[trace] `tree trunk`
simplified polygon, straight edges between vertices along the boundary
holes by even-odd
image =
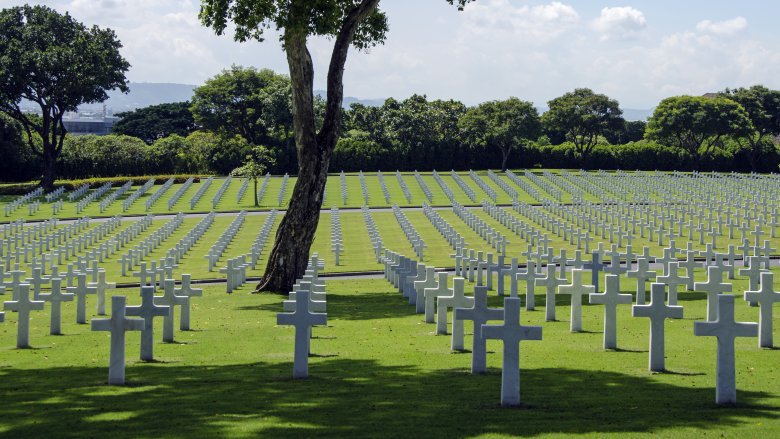
[[[304,272],[308,262],[310,250],[318,224],[330,159],[334,149],[340,124],[343,95],[343,72],[348,50],[358,25],[375,10],[379,0],[363,0],[345,18],[343,26],[335,40],[327,77],[327,94],[326,109],[322,129],[317,134],[314,112],[313,81],[313,66],[310,54],[306,46],[306,27],[286,30],[284,41],[292,87],[293,123],[298,159],[298,178],[294,188],[288,209],[277,231],[274,244],[268,260],[264,275],[256,291],[270,291],[285,295],[291,290],[295,282]],[[291,23],[295,23],[300,17],[292,17]]]
[[[255,207],[259,207],[259,203],[257,191],[257,177],[253,177],[254,195],[253,197],[254,201],[254,205]]]
[[[53,188],[56,176],[56,156],[51,146],[44,145],[43,150],[43,171],[40,183],[46,192],[50,192]]]
[[[511,152],[511,147],[507,147],[509,148],[501,148],[502,156],[501,172],[505,172],[507,169],[507,164],[509,156]]]

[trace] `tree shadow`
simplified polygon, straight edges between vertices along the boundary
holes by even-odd
[[[718,432],[725,428],[776,419],[780,408],[769,405],[770,393],[739,391],[739,404],[725,409],[714,404],[715,389],[685,387],[657,381],[650,376],[635,376],[605,371],[558,368],[529,369],[521,371],[523,410],[508,410],[499,408],[500,370],[494,368],[481,375],[471,375],[464,369],[422,370],[413,366],[388,366],[369,360],[323,358],[311,360],[309,379],[291,380],[291,363],[268,364],[264,363],[211,366],[171,366],[136,363],[128,367],[128,387],[105,386],[107,371],[101,367],[62,367],[35,370],[0,368],[0,401],[0,431],[7,437],[137,437],[175,438],[241,436],[308,437],[315,435],[373,437],[391,434],[419,437],[460,437],[484,434],[518,435],[650,432],[679,428],[693,428]]]
[[[348,320],[369,320],[408,317],[416,313],[414,305],[409,305],[406,298],[395,292],[383,291],[385,292],[376,292],[362,293],[358,295],[348,294],[327,293],[327,313],[329,319]],[[286,300],[286,296],[280,296],[280,302],[274,303],[236,307],[237,310],[252,311],[282,312],[281,300]]]

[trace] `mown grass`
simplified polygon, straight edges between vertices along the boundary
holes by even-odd
[[[738,405],[723,407],[714,405],[715,339],[693,337],[693,321],[705,318],[705,301],[699,293],[681,293],[686,318],[666,322],[667,373],[648,373],[648,319],[631,317],[629,305],[618,308],[618,352],[601,349],[603,309],[597,305],[583,307],[583,333],[569,333],[567,296],[557,298],[558,322],[544,322],[543,297],[538,298],[537,311],[521,313],[522,323],[543,326],[543,340],[521,344],[521,396],[524,408],[503,410],[499,406],[502,345],[488,341],[488,373],[473,377],[469,372],[471,354],[451,352],[449,336],[435,336],[435,325],[426,324],[385,280],[328,281],[328,326],[313,329],[309,380],[292,380],[293,328],[275,326],[275,314],[280,311],[280,295],[249,295],[247,286],[228,296],[218,286],[206,288],[204,297],[193,300],[192,331],[176,333],[176,344],[160,343],[160,321],[156,327],[155,363],[139,362],[139,333],[127,334],[127,386],[107,387],[108,335],[74,323],[74,304],[64,304],[63,336],[48,335],[48,311],[33,314],[30,349],[15,350],[15,314],[7,313],[0,335],[0,436],[12,438],[57,437],[148,437],[171,438],[212,437],[494,437],[523,436],[548,437],[776,437],[780,432],[780,383],[777,379],[779,351],[758,349],[756,339],[737,339]],[[755,322],[758,311],[738,299],[737,319]],[[128,296],[129,305],[139,302],[135,289],[113,291]],[[502,301],[491,292],[489,305],[499,307]],[[472,326],[466,322],[466,346],[470,346]],[[91,297],[88,306],[91,318],[95,302]]]

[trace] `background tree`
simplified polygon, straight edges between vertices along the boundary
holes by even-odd
[[[647,128],[647,138],[682,149],[690,156],[693,162],[694,169],[700,169],[702,158],[708,157],[724,136],[742,137],[750,133],[751,125],[748,115],[742,106],[732,100],[722,97],[705,97],[680,96],[667,98],[660,102],[649,122]]]
[[[500,150],[502,155],[501,170],[506,170],[508,158],[512,150],[520,148],[528,142],[538,139],[541,133],[541,124],[538,112],[531,102],[523,101],[512,96],[508,100],[486,102],[469,109],[460,119],[459,125],[465,139],[469,144],[484,148],[496,148]]]
[[[40,183],[47,189],[52,189],[56,173],[56,162],[62,150],[66,130],[62,122],[65,112],[76,111],[80,104],[101,102],[107,99],[107,90],[118,88],[125,93],[128,89],[125,76],[130,64],[118,53],[121,45],[113,31],[96,27],[87,28],[67,14],[62,15],[48,7],[27,5],[0,10],[0,110],[20,122],[27,134],[29,147],[43,160],[43,175]],[[38,122],[21,111],[20,105],[23,99],[39,105],[42,116]],[[36,133],[41,139],[40,147],[34,142],[32,133]]]
[[[266,143],[273,134],[278,133],[287,138],[292,120],[290,102],[290,81],[288,77],[275,73],[269,69],[258,70],[235,65],[206,81],[205,85],[195,88],[192,100],[191,110],[196,123],[206,129],[222,135],[231,136],[240,135],[252,144]]]
[[[192,115],[189,102],[177,102],[149,106],[131,111],[116,114],[120,119],[114,124],[112,132],[116,134],[123,134],[139,138],[149,145],[157,140],[173,134],[186,137],[198,128]]]
[[[602,94],[597,94],[586,88],[581,88],[565,94],[548,102],[549,110],[542,115],[542,122],[548,132],[564,132],[567,139],[573,143],[583,165],[598,141],[599,136],[603,136],[609,132],[621,130],[625,121],[624,120],[618,102]]]
[[[257,183],[258,179],[264,175],[268,166],[272,164],[274,160],[269,150],[263,146],[256,145],[251,147],[242,166],[235,169],[230,174],[234,176],[252,178],[254,186],[253,197],[255,207],[259,207],[259,201],[257,196],[258,190]]]
[[[283,49],[286,53],[290,74],[292,94],[293,122],[299,171],[288,210],[279,227],[267,264],[264,277],[258,289],[286,293],[305,269],[319,218],[330,158],[335,147],[340,127],[343,97],[343,74],[349,47],[368,48],[383,41],[387,30],[386,16],[376,9],[380,0],[283,0],[202,0],[200,15],[203,24],[222,34],[232,20],[236,41],[263,40],[265,30],[273,27],[279,31]],[[325,36],[333,38],[333,47],[327,74],[327,97],[322,127],[318,130],[315,116],[313,85],[314,72],[312,59],[307,46],[308,37]]]
[[[751,130],[743,135],[735,138],[747,152],[752,171],[756,171],[758,167],[758,159],[767,152],[768,148],[774,146],[770,139],[780,134],[780,91],[771,90],[761,84],[748,88],[728,89],[721,94],[740,104],[746,111],[751,123]]]
[[[605,133],[605,137],[608,142],[613,145],[621,145],[639,141],[644,140],[647,122],[643,121],[626,121],[623,127],[616,130]]]

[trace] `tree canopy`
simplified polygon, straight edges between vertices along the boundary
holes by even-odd
[[[121,119],[114,124],[113,133],[133,136],[139,138],[149,145],[157,140],[173,134],[185,137],[197,129],[194,119],[189,108],[191,104],[188,101],[155,105],[117,114]]]
[[[212,78],[207,80],[205,84],[195,89],[191,109],[195,122],[206,129],[224,135],[240,135],[252,144],[266,143],[273,134],[277,133],[286,138],[292,126],[291,91],[290,79],[286,75],[277,74],[268,68],[260,70],[235,65]]]
[[[0,99],[0,110],[21,123],[28,136],[30,146],[43,160],[44,173],[41,184],[50,189],[54,182],[56,160],[62,150],[66,130],[62,122],[65,112],[76,111],[80,104],[101,102],[107,99],[107,90],[118,88],[124,92],[128,91],[125,74],[130,64],[120,55],[121,44],[112,30],[95,27],[88,28],[75,20],[67,13],[63,15],[45,6],[32,6],[27,5],[0,10]],[[36,121],[20,110],[23,99],[36,104],[40,107],[43,117]],[[33,132],[40,136],[41,142],[38,146],[33,140]]]
[[[655,110],[647,125],[647,137],[681,149],[688,153],[692,159],[696,168],[700,162],[702,157],[707,156],[719,143],[724,136],[745,136],[750,130],[751,126],[749,117],[744,108],[733,100],[718,96],[709,97],[679,96],[664,99]]]
[[[486,102],[469,109],[458,122],[467,142],[478,147],[499,149],[502,154],[501,170],[506,170],[507,161],[512,150],[520,148],[528,141],[534,141],[541,135],[541,124],[538,112],[531,102],[521,100],[513,97],[506,100]]]
[[[549,110],[541,117],[546,129],[565,133],[566,139],[572,141],[579,155],[584,162],[597,143],[599,138],[609,132],[623,129],[624,121],[618,102],[602,94],[597,94],[587,88],[581,88],[565,94],[548,102]]]
[[[740,104],[746,111],[751,123],[751,129],[742,136],[737,136],[736,140],[749,152],[748,157],[753,170],[757,169],[759,157],[766,152],[772,143],[768,141],[769,137],[780,135],[780,91],[770,89],[761,85],[756,85],[749,88],[728,89],[721,94]]]

